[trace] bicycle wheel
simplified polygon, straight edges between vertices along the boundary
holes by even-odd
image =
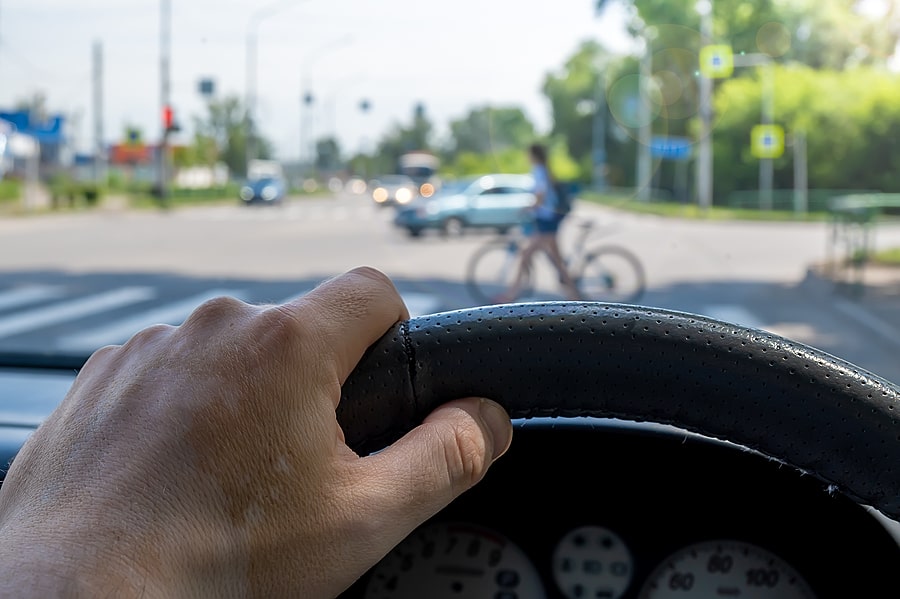
[[[492,303],[497,296],[506,292],[512,283],[518,268],[520,242],[515,239],[490,241],[477,250],[470,259],[467,267],[466,282],[470,294],[478,303]],[[525,274],[525,280],[519,296],[523,297],[531,294],[531,272],[529,268]]]
[[[627,249],[617,246],[602,246],[592,249],[587,253],[577,280],[581,295],[587,300],[620,303],[634,303],[644,294],[646,284],[644,269],[639,259]]]

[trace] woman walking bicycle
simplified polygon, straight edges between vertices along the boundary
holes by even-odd
[[[514,301],[519,295],[528,277],[534,254],[540,250],[545,252],[558,273],[560,282],[568,299],[573,300],[581,299],[578,288],[565,263],[561,254],[558,242],[558,231],[564,216],[557,210],[558,198],[555,188],[555,180],[548,164],[546,147],[536,143],[529,146],[528,151],[534,183],[535,204],[530,208],[532,221],[529,225],[528,241],[521,251],[515,277],[507,291],[493,299],[498,303],[508,303]]]

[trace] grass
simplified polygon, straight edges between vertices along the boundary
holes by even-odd
[[[900,247],[895,247],[876,252],[871,256],[871,260],[875,263],[883,265],[900,267]]]
[[[685,204],[668,201],[640,201],[632,196],[600,194],[593,192],[585,192],[579,196],[581,200],[635,213],[650,214],[664,217],[705,220],[798,221],[811,221],[815,222],[828,220],[829,216],[827,212],[811,212],[804,214],[798,214],[792,211],[770,210],[759,210],[713,206],[705,210],[695,204]]]

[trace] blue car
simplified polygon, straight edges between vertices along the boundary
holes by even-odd
[[[398,208],[393,223],[416,238],[426,230],[436,230],[448,235],[460,235],[470,229],[493,229],[504,232],[524,223],[527,217],[526,209],[533,205],[535,199],[532,192],[533,178],[526,174],[488,174],[476,177],[444,184],[439,192],[430,198],[418,198],[406,206]]]
[[[253,204],[277,204],[281,202],[287,194],[287,185],[283,178],[270,176],[246,180],[239,193],[240,198],[244,204],[248,205]]]

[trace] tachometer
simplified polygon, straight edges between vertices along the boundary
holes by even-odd
[[[583,526],[570,531],[560,540],[555,549],[553,559],[553,573],[557,585],[567,599],[591,598],[600,599],[618,599],[626,590],[632,577],[633,565],[631,553],[620,537],[606,527],[592,526]]]
[[[544,599],[545,593],[537,570],[524,551],[504,536],[492,530],[464,523],[437,523],[421,527],[415,531],[373,568],[364,595],[365,599],[420,599],[426,596],[430,599],[473,597],[489,597],[495,599]]]
[[[665,559],[651,574],[641,592],[639,599],[738,597],[742,599],[814,599],[815,595],[801,575],[783,559],[761,547],[735,540],[721,540],[704,542],[684,547]]]

